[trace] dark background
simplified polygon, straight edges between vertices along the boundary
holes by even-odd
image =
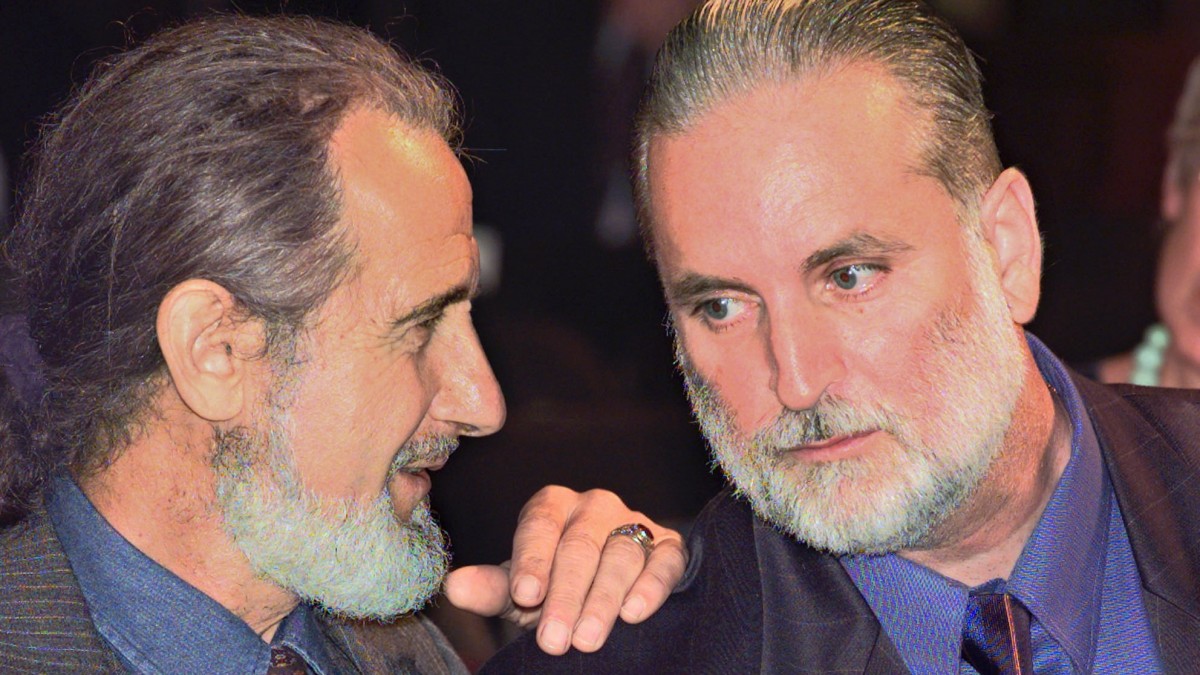
[[[109,0],[89,3],[5,0],[0,5],[0,141],[11,177],[22,174],[20,158],[37,131],[39,120],[87,75],[93,62],[167,24],[212,10],[311,13],[366,25],[422,58],[433,60],[458,87],[464,104],[477,221],[499,232],[504,246],[501,288],[477,301],[476,321],[510,403],[510,421],[500,436],[469,441],[435,481],[434,501],[453,539],[457,563],[503,560],[518,507],[536,488],[548,482],[614,489],[660,521],[684,523],[718,487],[670,365],[670,349],[654,276],[635,243],[602,246],[592,234],[613,163],[623,150],[622,125],[629,96],[597,73],[598,28],[609,6],[598,0],[369,0],[266,2]],[[1026,170],[1036,190],[1047,249],[1045,295],[1033,329],[1066,359],[1085,360],[1130,347],[1153,317],[1151,293],[1158,188],[1164,156],[1163,133],[1188,62],[1200,49],[1200,15],[1190,2],[1159,0],[948,0],[941,2],[980,57],[1003,159]]]

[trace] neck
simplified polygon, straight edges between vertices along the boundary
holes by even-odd
[[[1002,450],[969,500],[937,528],[930,540],[936,542],[930,547],[901,551],[899,555],[971,587],[996,578],[1008,578],[1058,483],[1070,457],[1071,426],[1063,406],[1050,391],[1035,367],[1031,362]]]
[[[103,471],[80,481],[81,487],[97,510],[121,535],[144,554],[245,621],[263,639],[268,642],[283,619],[299,602],[293,594],[256,575],[243,555],[222,528],[220,511],[216,504],[215,477],[208,461],[211,454],[211,426],[199,420],[187,422],[168,412],[154,422]]]

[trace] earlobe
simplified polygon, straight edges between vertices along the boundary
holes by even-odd
[[[247,363],[238,344],[246,342],[245,332],[255,330],[251,321],[237,320],[235,302],[229,291],[208,280],[192,279],[175,286],[160,303],[156,326],[159,343],[173,384],[184,404],[198,416],[212,422],[226,421],[240,414],[245,398],[244,387]]]
[[[1000,281],[1014,322],[1024,324],[1033,319],[1039,299],[1042,262],[1042,241],[1038,227],[1032,190],[1025,176],[1014,167],[1002,172],[984,196],[980,206],[980,218],[984,236],[994,249],[998,259]]]

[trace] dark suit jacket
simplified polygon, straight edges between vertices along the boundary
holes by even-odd
[[[121,663],[93,627],[87,605],[46,513],[36,509],[30,516],[0,533],[0,673],[126,673]],[[344,623],[322,616],[320,623],[339,673],[466,673],[461,663],[448,661],[438,644],[437,629],[420,616],[408,616],[392,624]]]
[[[602,650],[594,655],[575,652],[559,658],[545,656],[528,635],[506,648],[484,668],[484,673],[553,672],[576,673],[907,673],[906,665],[855,586],[836,559],[818,552],[774,530],[727,490],[712,500],[696,521],[689,545],[692,556],[684,582],[662,610],[640,625],[619,625]],[[1115,388],[1080,379],[1076,382],[1094,423],[1126,525],[1143,585],[1143,600],[1166,672],[1200,673],[1200,392],[1173,392],[1128,386]]]

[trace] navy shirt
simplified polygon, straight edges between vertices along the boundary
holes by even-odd
[[[132,672],[149,674],[194,673],[241,675],[267,672],[272,645],[286,645],[302,657],[315,675],[333,675],[336,671],[329,658],[324,638],[311,607],[300,603],[280,624],[269,646],[243,620],[142,553],[109,525],[72,480],[61,477],[54,479],[47,493],[46,509],[87,602],[96,629]]]
[[[1090,418],[1062,363],[1031,334],[1027,339],[1043,378],[1063,404],[1072,427],[1071,456],[1061,478],[1008,580],[989,582],[989,589],[1011,593],[1030,610],[1034,669],[1037,675],[1067,673],[1157,673],[1161,670],[1141,595],[1141,584],[1117,501],[1114,497]],[[961,658],[961,632],[971,588],[893,554],[880,556],[845,556],[840,561],[914,674],[975,673]]]

